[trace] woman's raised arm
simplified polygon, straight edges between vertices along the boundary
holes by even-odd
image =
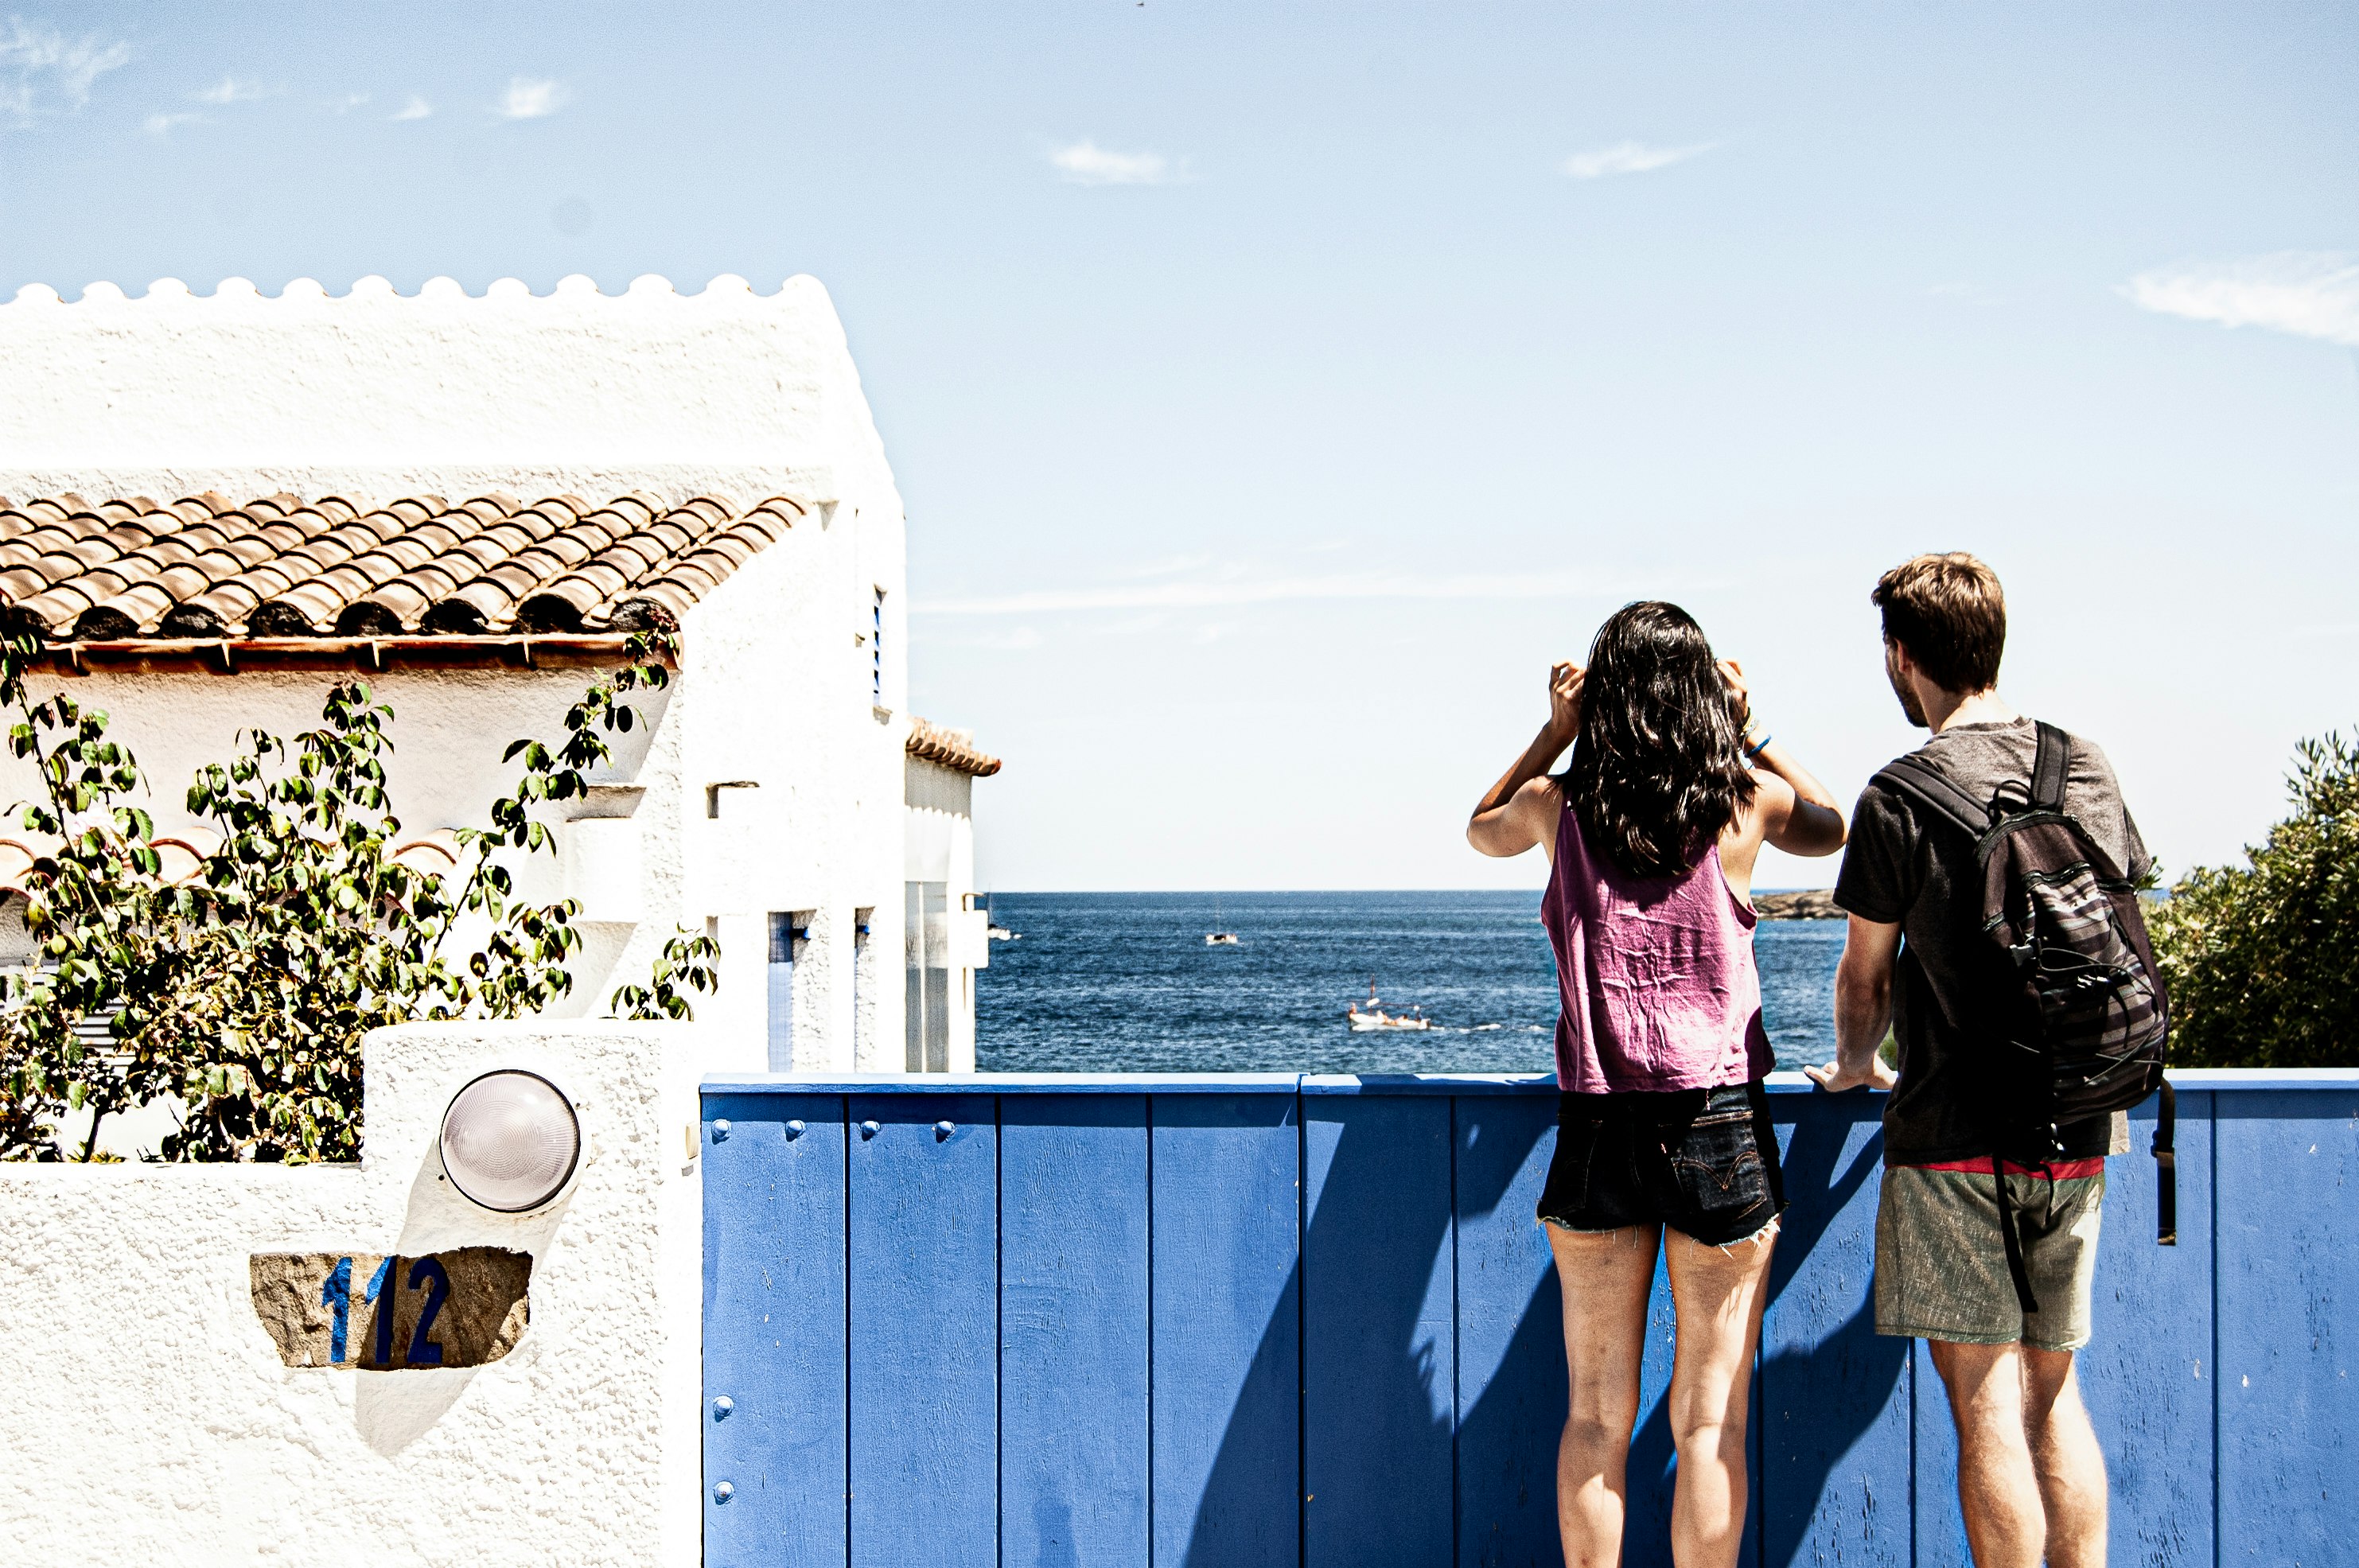
[[[1479,801],[1466,828],[1469,844],[1484,855],[1499,858],[1518,855],[1538,844],[1553,846],[1555,823],[1549,809],[1554,791],[1526,787],[1544,779],[1549,768],[1579,735],[1583,670],[1569,661],[1552,665],[1549,676],[1550,715],[1536,737]]]

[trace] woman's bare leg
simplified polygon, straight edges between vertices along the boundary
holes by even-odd
[[[1626,1460],[1636,1417],[1648,1292],[1655,1270],[1659,1232],[1649,1226],[1585,1234],[1547,1225],[1560,1279],[1569,1379],[1569,1418],[1560,1442],[1558,1473],[1558,1511],[1566,1568],[1616,1568],[1622,1552]]]
[[[1736,1562],[1747,1504],[1746,1436],[1750,1379],[1765,1301],[1765,1284],[1775,1243],[1774,1225],[1755,1236],[1724,1247],[1701,1244],[1675,1231],[1669,1232],[1667,1262],[1678,1328],[1669,1412],[1677,1465],[1671,1528],[1673,1562],[1680,1568],[1732,1568]]]

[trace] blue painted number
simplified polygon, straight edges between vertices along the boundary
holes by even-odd
[[[440,1365],[443,1359],[443,1346],[428,1339],[432,1325],[448,1295],[449,1282],[443,1267],[436,1258],[428,1257],[416,1259],[408,1274],[408,1288],[417,1290],[423,1279],[428,1284],[428,1295],[409,1340],[407,1360],[412,1366]]]
[[[365,1287],[364,1301],[370,1303],[379,1303],[374,1324],[371,1365],[383,1368],[391,1363],[394,1304],[391,1295],[385,1289],[396,1258],[388,1257],[380,1261]]]
[[[352,1259],[347,1257],[339,1259],[323,1283],[321,1303],[332,1309],[332,1364],[341,1364],[345,1360],[347,1347]]]

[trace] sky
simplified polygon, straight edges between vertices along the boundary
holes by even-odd
[[[1633,597],[1673,598],[1746,669],[1767,724],[1844,800],[1915,740],[1885,686],[1870,589],[1879,571],[1923,549],[1971,549],[1998,569],[2010,596],[2005,696],[2104,746],[2167,874],[2233,859],[2278,815],[2294,744],[2359,719],[2359,11],[2345,5],[1316,5],[1110,0],[1060,5],[235,5],[73,4],[0,13],[0,299],[24,285],[321,281],[597,280],[819,278],[838,305],[909,512],[912,706],[1007,759],[976,791],[980,879],[995,889],[1532,887],[1541,861],[1484,862],[1462,843],[1465,812],[1539,725],[1549,660],[1581,657],[1603,616]],[[1762,886],[1826,884],[1835,865],[1771,855]]]

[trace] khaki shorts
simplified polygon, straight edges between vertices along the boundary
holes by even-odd
[[[1884,1173],[1876,1231],[1875,1290],[1876,1330],[1882,1334],[1982,1345],[2017,1343],[2056,1351],[2078,1350],[2091,1338],[2093,1286],[2105,1182],[2101,1164],[2094,1174],[2060,1179],[2011,1172],[2006,1179],[2028,1279],[2040,1310],[2023,1312],[2008,1272],[1992,1173],[1907,1167],[1887,1168]]]

